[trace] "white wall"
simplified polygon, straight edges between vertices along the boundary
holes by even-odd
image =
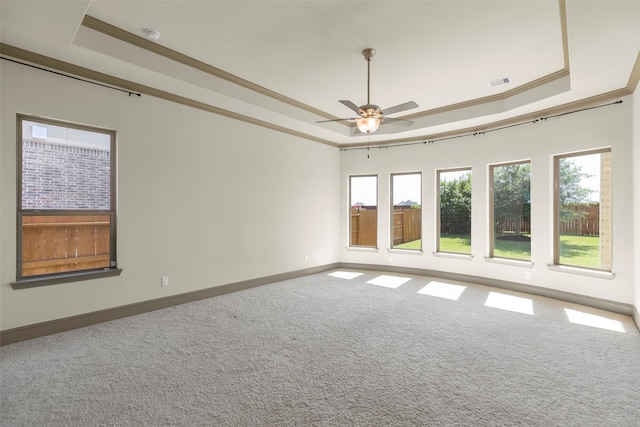
[[[632,168],[640,170],[640,118],[632,113],[632,101],[640,105],[638,91],[619,105],[582,112],[531,125],[430,144],[369,151],[340,152],[334,148],[146,96],[139,98],[3,61],[0,65],[1,102],[0,157],[0,326],[2,330],[234,282],[338,262],[375,264],[436,270],[506,280],[640,306],[640,267],[640,230],[638,219],[632,233],[633,218],[640,218],[640,173],[633,175]],[[110,278],[13,291],[9,283],[15,279],[16,253],[16,165],[15,114],[19,112],[109,128],[118,131],[118,261],[123,275]],[[614,165],[614,281],[550,271],[552,238],[551,223],[551,158],[555,154],[611,145]],[[532,165],[533,218],[532,269],[485,262],[488,247],[487,164],[530,158]],[[435,169],[465,166],[473,167],[473,261],[434,257],[435,227]],[[389,261],[389,173],[423,171],[423,255],[393,254],[393,262]],[[348,250],[348,174],[379,174],[379,252]],[[168,274],[171,286],[160,287],[160,277]],[[531,272],[531,280],[524,279],[525,271]]]
[[[146,96],[140,98],[11,63],[1,61],[1,134],[0,285],[2,330],[215,286],[338,262],[339,253],[339,150],[313,142]],[[121,276],[20,290],[13,290],[9,283],[16,279],[16,116],[19,112],[114,129],[118,132],[117,162],[118,166],[118,266],[124,270]],[[170,276],[170,287],[160,287],[160,277]]]
[[[630,304],[633,300],[632,215],[633,200],[632,179],[632,98],[627,96],[622,104],[576,113],[545,121],[479,135],[426,144],[384,149],[371,148],[368,159],[366,150],[341,152],[341,262],[385,265],[443,271],[497,279],[537,286]],[[612,280],[571,274],[549,270],[547,265],[552,263],[552,157],[556,154],[601,147],[612,146],[613,176],[613,271],[616,277]],[[531,159],[532,203],[532,268],[487,262],[489,242],[488,227],[488,164]],[[436,169],[472,166],[472,260],[453,259],[434,256],[436,232],[435,225],[436,212],[434,205],[436,184],[435,179]],[[423,171],[423,254],[388,253],[390,232],[389,173]],[[379,174],[379,195],[378,252],[348,249],[348,176],[355,174]],[[525,279],[525,272],[531,273],[531,279]]]

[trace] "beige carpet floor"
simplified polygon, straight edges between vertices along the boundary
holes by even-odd
[[[0,351],[1,426],[517,426],[640,426],[640,334],[628,317],[539,297],[470,284],[445,282],[424,277],[365,272],[325,272],[2,347]]]

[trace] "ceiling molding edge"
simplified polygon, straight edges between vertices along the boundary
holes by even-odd
[[[636,60],[632,68],[628,81],[627,85],[627,89],[632,93],[637,89],[638,84],[640,81],[640,49],[639,51]]]
[[[0,55],[16,59],[47,68],[98,82],[172,102],[218,115],[248,123],[298,137],[334,147],[340,147],[337,143],[275,124],[237,113],[185,97],[103,73],[29,51],[0,42]]]
[[[569,49],[568,42],[568,30],[566,8],[566,0],[559,0],[559,12],[561,29],[562,45],[563,52],[564,58],[564,70],[569,71],[570,69]]]
[[[85,15],[81,25],[93,30],[146,50],[189,67],[253,91],[263,95],[323,117],[330,119],[334,117],[323,111],[288,97],[218,68],[176,51],[110,24],[89,15]]]
[[[415,137],[383,141],[357,143],[353,144],[342,144],[338,147],[343,150],[366,147],[387,147],[409,143],[428,142],[437,140],[463,136],[495,130],[501,128],[533,121],[539,119],[543,119],[547,117],[593,107],[627,96],[634,92],[627,87],[626,87],[561,105],[501,120],[490,122],[482,125],[478,125],[439,133],[431,134]]]
[[[339,119],[338,117],[288,97],[213,66],[127,31],[89,15],[85,15],[81,24],[86,27],[148,51],[184,65],[258,93],[284,103],[288,104],[324,118],[332,120]],[[413,120],[430,116],[436,114],[502,101],[570,75],[569,66],[568,40],[566,11],[566,0],[558,0],[564,68],[504,92],[497,94],[398,117],[405,120]],[[348,123],[336,122],[347,127],[353,127]]]
[[[503,101],[516,95],[518,95],[570,75],[568,37],[568,31],[566,11],[566,0],[558,0],[561,32],[563,59],[563,68],[554,72],[532,81],[526,83],[502,93],[449,105],[408,115],[401,118],[408,120],[412,120],[436,114],[486,104],[498,101]]]

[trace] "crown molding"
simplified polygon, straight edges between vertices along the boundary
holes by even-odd
[[[280,132],[334,147],[339,146],[334,142],[272,123],[224,109],[189,98],[120,78],[49,57],[6,44],[0,42],[0,55],[17,59],[53,70],[66,73],[116,87],[143,94],[222,116],[252,124]]]

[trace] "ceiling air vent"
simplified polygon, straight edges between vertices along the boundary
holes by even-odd
[[[506,77],[502,78],[490,81],[489,84],[493,87],[499,86],[501,85],[510,83],[510,79],[509,77]]]

